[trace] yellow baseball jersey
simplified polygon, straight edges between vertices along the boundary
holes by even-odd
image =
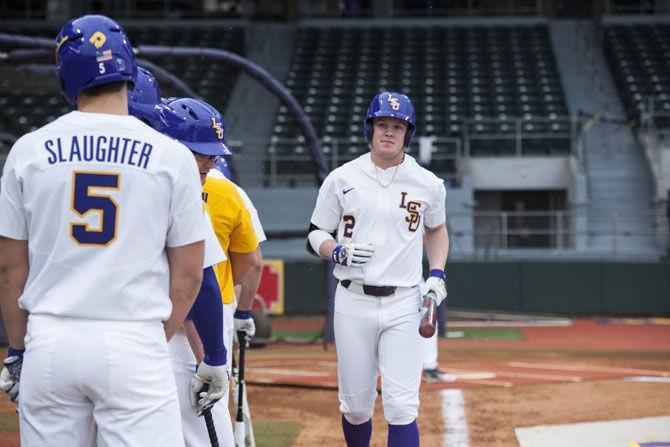
[[[225,178],[215,178],[208,176],[203,187],[203,197],[217,238],[226,255],[227,260],[218,264],[214,268],[220,288],[223,301],[226,305],[234,301],[234,287],[229,252],[241,253],[247,253],[255,251],[258,246],[258,240],[255,232],[250,214],[245,205],[243,200],[234,184]]]

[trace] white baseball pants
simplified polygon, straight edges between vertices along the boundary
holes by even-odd
[[[29,315],[26,349],[20,385],[19,409],[21,445],[25,447],[89,447],[184,446],[174,377],[171,371],[167,344],[162,323],[88,320],[42,315]]]
[[[418,287],[398,288],[393,296],[383,297],[368,296],[346,289],[340,284],[336,289],[334,324],[337,354],[340,410],[347,420],[354,425],[362,424],[372,417],[377,393],[376,388],[378,375],[381,375],[382,400],[385,418],[389,424],[407,425],[417,418],[418,412],[422,365],[422,341],[418,331],[420,316],[420,293]]]

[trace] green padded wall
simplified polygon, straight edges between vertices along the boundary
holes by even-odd
[[[670,315],[670,263],[656,262],[583,262],[515,261],[511,262],[449,262],[447,266],[448,299],[450,308],[490,310],[571,315]],[[317,261],[285,262],[286,314],[324,314],[326,307],[324,288],[325,281],[323,263]]]

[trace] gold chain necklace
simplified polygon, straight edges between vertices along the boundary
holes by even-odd
[[[378,176],[378,167],[373,161],[373,164],[375,168],[375,174],[377,183],[385,189],[389,186],[391,185],[394,180],[399,167],[404,161],[404,153],[401,162],[396,165],[392,176],[391,179],[388,184],[384,185],[380,180]]]
[[[388,184],[384,185],[380,180],[378,176],[378,169],[379,169],[375,163],[375,170],[376,180],[380,186],[382,186],[385,190],[393,182],[397,172],[400,165],[399,163],[395,168],[392,176],[391,179]]]

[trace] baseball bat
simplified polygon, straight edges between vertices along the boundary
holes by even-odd
[[[246,331],[237,331],[239,348],[238,373],[238,390],[237,411],[234,435],[235,447],[245,447],[245,428],[243,411],[244,391],[244,376],[245,360],[246,338]]]
[[[218,438],[211,411],[211,408],[202,411],[211,445],[213,447],[219,447],[219,443]],[[207,392],[210,385],[206,384],[201,388],[201,392]]]
[[[252,420],[251,419],[250,409],[248,404],[247,391],[246,386],[243,391],[244,400],[243,403],[243,408],[245,428],[245,443],[246,447],[255,447],[255,439]]]
[[[429,338],[435,335],[437,318],[436,297],[435,293],[433,291],[429,291],[422,299],[421,314],[422,314],[419,329],[420,335],[425,338]]]

